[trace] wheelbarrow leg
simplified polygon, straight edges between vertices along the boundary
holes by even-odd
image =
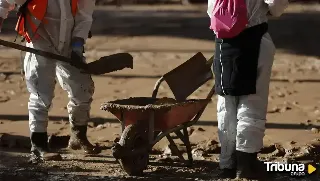
[[[187,134],[187,129],[185,126],[183,129],[184,134],[183,132],[183,135],[179,129],[179,131],[175,131],[175,134],[179,137],[186,147],[187,154],[188,156],[188,164],[186,165],[191,166],[193,162],[193,161],[191,146],[189,139],[188,132]]]
[[[188,133],[187,128],[188,127],[184,127],[183,130],[184,142],[186,147],[189,163],[191,166],[193,163],[193,159],[191,146]]]
[[[155,135],[154,128],[155,115],[153,110],[150,114],[149,120],[149,124],[148,135],[149,145],[153,142],[154,138],[154,133]]]
[[[121,111],[121,116],[120,120],[121,126],[121,132],[122,134],[125,128],[125,116],[123,111]]]
[[[166,137],[168,140],[170,144],[169,147],[174,153],[176,153],[180,160],[180,161],[185,163],[185,160],[183,156],[174,142],[171,136],[168,134]]]
[[[148,151],[151,152],[153,144],[152,146],[152,144],[155,138],[155,130],[154,126],[155,122],[154,124],[155,120],[155,113],[156,112],[152,111],[149,116],[149,123],[148,127],[149,125],[148,132]],[[149,165],[150,161],[148,158],[148,163]]]

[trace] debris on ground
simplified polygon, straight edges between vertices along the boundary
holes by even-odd
[[[10,97],[4,95],[0,95],[0,103],[2,103],[6,102],[10,100]]]
[[[216,140],[212,139],[210,140],[206,143],[205,148],[204,147],[206,153],[209,154],[219,154],[221,149],[219,144]]]
[[[192,150],[192,155],[194,160],[205,160],[204,155],[205,157],[205,150],[200,148],[196,148]]]
[[[174,146],[176,145],[169,145],[171,144],[168,145],[164,148],[163,155],[174,156],[178,156],[179,154],[178,155],[179,151],[181,153],[186,153],[186,147],[184,146],[178,145]]]
[[[204,132],[206,130],[204,129],[201,127],[200,126],[197,130],[201,132]]]
[[[276,149],[275,151],[271,153],[271,156],[281,157],[285,156],[286,152],[285,150],[281,144],[274,144],[274,145]]]
[[[105,129],[107,127],[103,124],[99,124],[96,128],[97,132],[99,130]]]
[[[315,134],[318,134],[319,133],[319,129],[317,128],[311,128],[311,132]]]

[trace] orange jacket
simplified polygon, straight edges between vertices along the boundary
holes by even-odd
[[[17,23],[16,28],[15,28],[19,35],[23,36],[26,40],[26,41],[30,43],[32,39],[33,38],[37,38],[39,35],[36,33],[41,23],[46,23],[45,16],[48,3],[48,0],[29,0],[29,3],[27,0],[26,4],[27,3],[24,9],[25,12],[22,12],[19,16],[18,22]],[[73,16],[75,16],[77,11],[78,0],[71,0],[71,4],[72,12]]]

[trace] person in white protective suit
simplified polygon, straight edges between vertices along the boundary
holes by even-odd
[[[236,45],[248,46],[249,53],[238,62],[229,64],[227,62],[239,58],[239,51],[232,46],[236,43],[229,43],[216,38],[216,48],[214,64],[215,82],[216,91],[218,95],[217,108],[218,132],[219,140],[221,144],[220,162],[219,164],[221,171],[219,178],[237,178],[257,179],[261,177],[265,174],[263,165],[257,160],[257,154],[263,146],[263,139],[265,132],[270,77],[275,53],[275,46],[270,36],[267,31],[267,21],[269,16],[278,17],[282,15],[289,3],[288,0],[246,0],[249,27],[260,27],[263,32],[258,40],[258,44],[252,43],[251,38],[238,38]],[[213,6],[216,0],[209,0],[207,13],[211,19],[213,10]],[[251,62],[254,69],[249,69]],[[238,73],[243,70],[243,74]],[[252,34],[255,32],[250,30]]]
[[[45,161],[58,155],[54,153],[50,153],[47,143],[48,112],[52,104],[52,100],[54,97],[54,90],[56,81],[56,77],[62,88],[68,92],[69,102],[67,106],[71,128],[71,137],[69,141],[69,148],[74,149],[82,149],[87,153],[93,154],[99,152],[98,148],[94,147],[87,139],[87,124],[90,117],[90,111],[92,99],[94,92],[94,84],[90,75],[82,73],[81,70],[69,64],[30,53],[26,53],[23,66],[27,88],[30,93],[29,104],[28,102],[30,137],[32,145],[31,152],[31,162]],[[95,5],[95,0],[0,0],[0,16],[2,21],[7,18],[8,14],[17,4],[20,8],[20,18],[17,25],[17,30],[27,41],[26,45],[33,48],[69,57],[71,57],[73,63],[80,61],[84,61],[83,52],[85,42],[88,37],[92,22],[92,16]]]

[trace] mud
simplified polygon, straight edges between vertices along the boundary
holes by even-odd
[[[163,98],[157,99],[158,98],[138,97],[131,97],[131,98],[119,100],[112,101],[107,103],[104,103],[101,107],[102,110],[115,111],[123,110],[124,111],[130,111],[134,110],[139,111],[155,111],[159,110],[164,112],[174,108],[175,107],[181,107],[186,106],[190,104],[205,103],[207,103],[211,101],[210,99],[202,99],[194,100],[196,99],[191,99],[184,101],[179,101],[181,102],[175,101],[173,102],[171,98],[169,102],[167,98]]]

